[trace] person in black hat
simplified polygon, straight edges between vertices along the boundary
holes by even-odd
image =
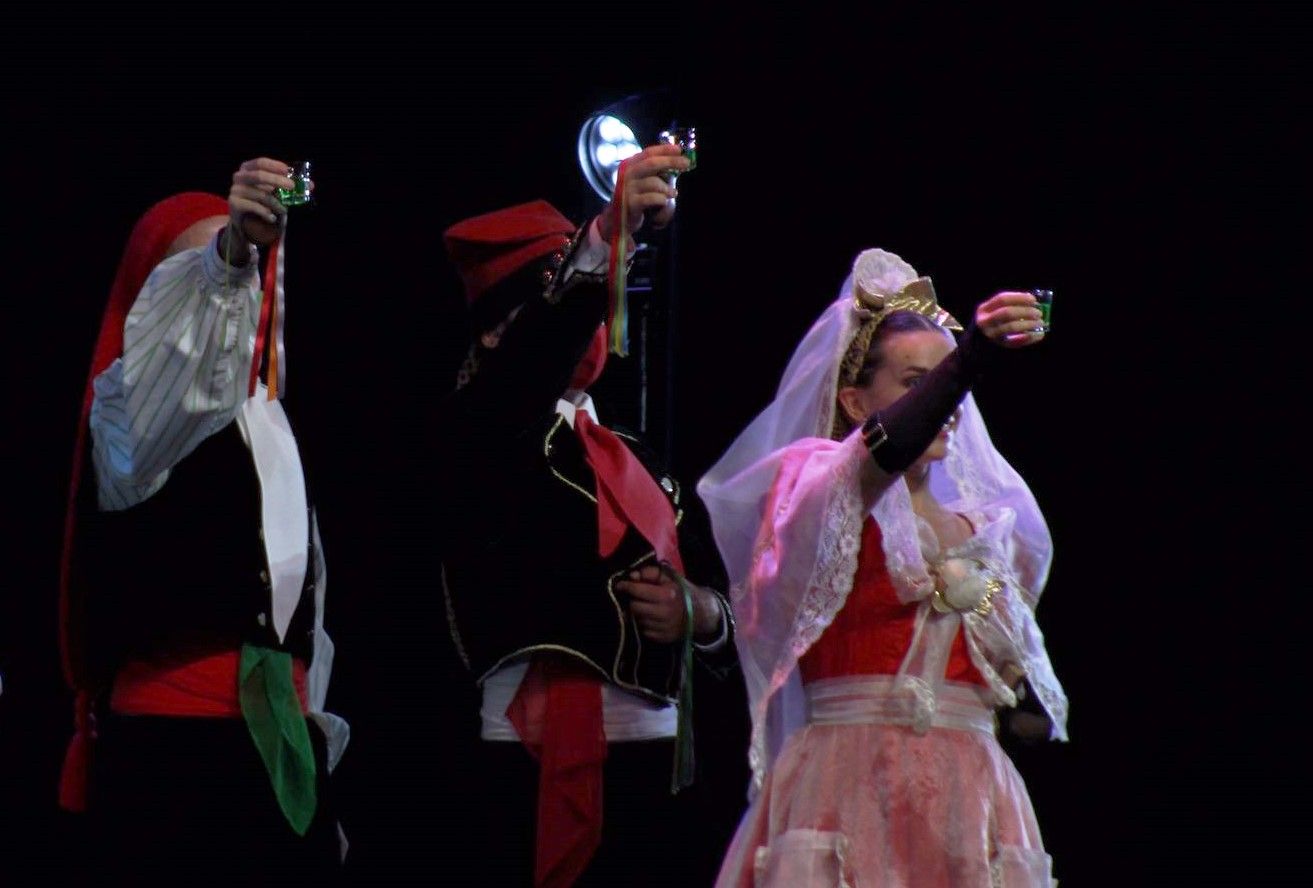
[[[554,886],[708,883],[714,874],[720,837],[699,848],[688,794],[675,794],[691,780],[690,695],[694,654],[719,670],[732,664],[732,628],[715,551],[690,531],[698,505],[633,436],[604,426],[586,390],[601,372],[607,354],[608,268],[633,247],[622,239],[645,224],[663,228],[675,215],[674,190],[666,175],[689,166],[675,146],[650,147],[628,161],[612,205],[582,227],[539,200],[460,221],[445,232],[447,250],[462,277],[477,333],[445,411],[442,501],[447,511],[443,576],[453,640],[481,689],[480,777],[483,842],[479,864],[486,884]]]

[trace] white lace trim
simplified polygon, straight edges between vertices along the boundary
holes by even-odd
[[[831,493],[825,507],[816,558],[808,585],[800,603],[789,640],[787,660],[779,665],[772,676],[770,693],[764,696],[759,711],[754,715],[749,757],[755,789],[762,788],[767,763],[766,740],[767,711],[770,701],[796,668],[796,662],[818,639],[844,605],[851,590],[860,549],[863,515],[858,474],[866,454],[864,449],[858,449],[859,439],[854,436],[848,445],[854,452],[843,455],[832,470]],[[767,533],[755,554],[757,558],[775,543],[774,533]],[[788,503],[782,503],[779,508],[786,509]]]
[[[861,463],[854,459],[842,459],[833,472],[833,494],[826,508],[813,575],[801,603],[790,644],[790,652],[795,660],[815,643],[846,602],[856,571],[861,542],[863,517],[857,476]]]

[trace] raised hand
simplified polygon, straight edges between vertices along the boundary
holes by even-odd
[[[1028,346],[1040,341],[1044,335],[1042,331],[1042,313],[1036,306],[1036,300],[1033,294],[1019,291],[1004,291],[996,294],[978,305],[975,312],[975,324],[985,336],[997,344],[1010,348],[1018,348]]]
[[[277,188],[294,189],[295,183],[287,176],[291,169],[284,161],[263,157],[245,161],[233,175],[228,198],[230,219],[233,227],[249,242],[262,246],[272,243],[278,236],[285,220],[286,210],[274,193]]]
[[[626,211],[626,229],[631,234],[639,229],[647,220],[657,229],[665,227],[674,218],[676,190],[666,177],[669,172],[686,172],[689,168],[689,160],[682,156],[680,146],[663,143],[649,147],[624,161],[624,189],[613,196],[609,205],[598,217],[599,232],[608,243],[613,239],[618,223],[622,200]],[[626,245],[627,249],[633,249],[633,242]]]

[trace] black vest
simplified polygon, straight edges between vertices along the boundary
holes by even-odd
[[[263,545],[260,488],[253,461],[235,421],[207,439],[171,470],[169,479],[155,495],[126,510],[106,513],[84,508],[79,537],[79,560],[86,604],[86,645],[94,673],[107,679],[127,659],[236,649],[246,642],[281,649],[309,661],[313,646],[315,565],[312,536],[307,541],[307,571],[301,595],[284,642],[278,643],[270,611],[270,586]]]
[[[512,289],[522,307],[495,349],[476,352],[480,365],[468,383],[443,402],[445,429],[433,453],[440,472],[440,507],[446,523],[440,536],[448,618],[460,654],[479,680],[511,658],[535,652],[554,652],[587,664],[615,685],[651,700],[671,700],[684,682],[681,645],[655,643],[640,636],[625,597],[613,588],[631,569],[653,560],[652,546],[630,527],[612,555],[599,556],[596,478],[576,434],[554,408],[606,312],[607,292],[604,280],[576,274],[554,300],[543,299],[541,285],[523,277],[497,286]],[[679,487],[634,437],[621,436],[670,499],[677,516],[680,550],[689,580],[702,585],[717,585],[718,562],[698,557],[697,535],[679,515],[697,499],[682,503]]]

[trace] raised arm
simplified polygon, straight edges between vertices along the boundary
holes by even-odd
[[[170,246],[165,259],[156,266],[135,299],[124,324],[122,355],[96,377],[90,420],[99,504],[103,510],[127,509],[154,494],[166,482],[169,470],[205,439],[230,423],[245,397],[260,297],[256,244],[270,244],[281,229],[283,209],[272,193],[276,187],[289,185],[285,164],[266,157],[245,162],[234,174],[229,197],[229,215],[206,218],[186,229]]]

